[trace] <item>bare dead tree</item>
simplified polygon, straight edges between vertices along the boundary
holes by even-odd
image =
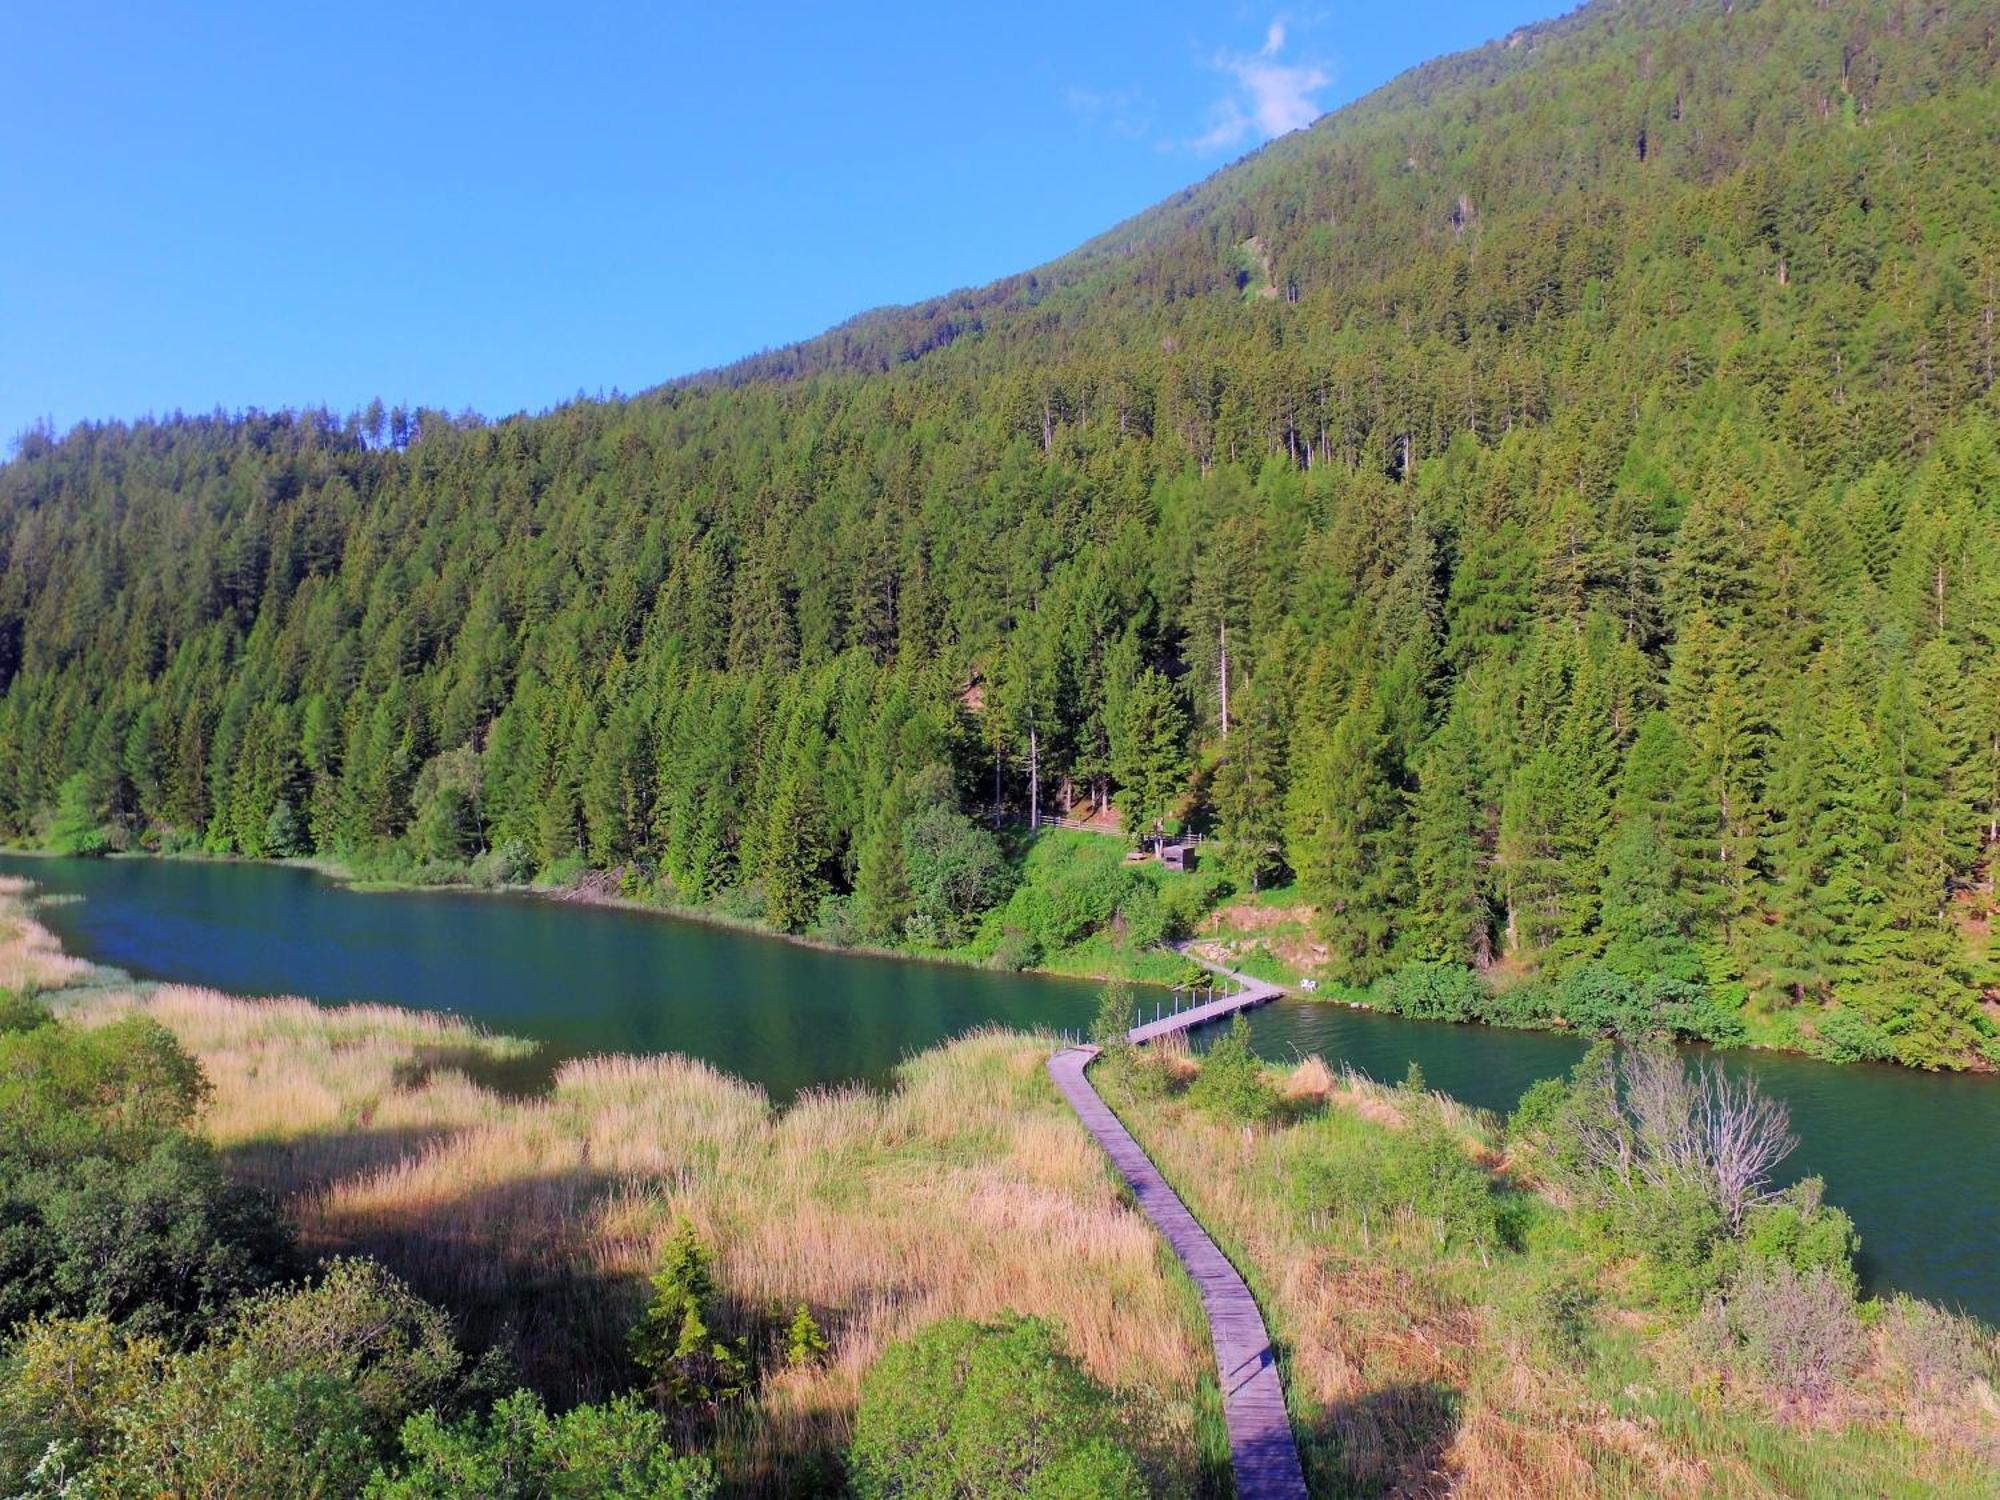
[[[1750,1209],[1775,1197],[1770,1174],[1798,1146],[1785,1105],[1764,1095],[1751,1078],[1732,1080],[1712,1058],[1690,1068],[1669,1046],[1659,1044],[1626,1049],[1620,1067],[1625,1109],[1630,1115],[1641,1177],[1656,1189],[1689,1184],[1711,1193],[1734,1234]]]
[[[1747,1210],[1776,1196],[1770,1174],[1798,1145],[1785,1105],[1764,1095],[1751,1078],[1730,1080],[1714,1060],[1702,1063],[1695,1095],[1697,1137],[1701,1140],[1703,1160],[1732,1231],[1740,1231]]]
[[[1779,1196],[1771,1181],[1774,1170],[1797,1146],[1785,1106],[1765,1096],[1751,1079],[1733,1080],[1711,1059],[1690,1067],[1672,1047],[1661,1043],[1595,1052],[1577,1072],[1566,1114],[1575,1164],[1585,1181],[1615,1196],[1639,1183],[1660,1192],[1689,1187],[1713,1199],[1733,1234],[1740,1231],[1748,1211]]]

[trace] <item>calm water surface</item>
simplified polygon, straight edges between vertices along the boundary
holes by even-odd
[[[1087,1028],[1097,1005],[1093,984],[827,952],[654,914],[473,893],[358,893],[297,868],[133,860],[63,861],[0,856],[0,867],[85,900],[47,907],[42,914],[70,951],[138,974],[253,994],[295,993],[326,1001],[370,1000],[458,1013],[499,1031],[546,1041],[549,1059],[595,1051],[685,1052],[761,1084],[782,1101],[804,1087],[857,1080],[880,1084],[903,1057],[979,1024]],[[1769,1053],[1720,1053],[1730,1071],[1749,1072],[1789,1106],[1801,1144],[1789,1167],[1826,1178],[1829,1197],[1853,1214],[1864,1240],[1864,1271],[1876,1287],[1902,1289],[2000,1320],[2000,1081],[1875,1067],[1835,1067]],[[1572,1066],[1583,1045],[1559,1035],[1409,1021],[1325,1004],[1281,1002],[1253,1014],[1258,1048],[1273,1059],[1311,1052],[1391,1081],[1417,1060],[1432,1086],[1480,1107],[1507,1110],[1531,1082]]]

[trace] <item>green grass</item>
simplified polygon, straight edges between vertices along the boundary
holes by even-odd
[[[1313,1494],[1382,1494],[1464,1465],[1486,1495],[1992,1495],[2000,1424],[1967,1410],[1923,1406],[1884,1366],[1865,1366],[1847,1398],[1809,1421],[1787,1416],[1704,1361],[1684,1319],[1647,1305],[1612,1254],[1571,1214],[1499,1175],[1493,1183],[1508,1232],[1483,1262],[1469,1246],[1440,1246],[1425,1226],[1400,1216],[1364,1229],[1341,1211],[1311,1219],[1292,1195],[1301,1162],[1358,1160],[1400,1114],[1444,1108],[1451,1129],[1489,1154],[1504,1144],[1496,1122],[1388,1089],[1334,1090],[1329,1103],[1294,1101],[1280,1125],[1252,1133],[1201,1116],[1176,1089],[1135,1089],[1117,1062],[1092,1070],[1102,1092],[1250,1285],[1270,1325]],[[1583,1286],[1592,1298],[1575,1320],[1551,1313],[1550,1288]]]

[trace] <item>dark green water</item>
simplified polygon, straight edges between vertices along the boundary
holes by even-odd
[[[1097,1005],[1092,984],[832,953],[646,913],[468,893],[359,893],[294,868],[149,861],[58,861],[0,856],[0,867],[86,900],[48,907],[42,914],[70,951],[135,973],[251,994],[301,994],[325,1001],[373,1000],[464,1014],[495,1030],[547,1041],[551,1058],[596,1051],[685,1052],[764,1085],[779,1100],[817,1084],[883,1081],[901,1058],[979,1024],[1087,1028]],[[1728,1069],[1749,1072],[1789,1106],[1801,1144],[1788,1168],[1825,1177],[1830,1198],[1852,1213],[1864,1238],[1864,1270],[1877,1288],[1899,1288],[2000,1320],[2000,1082],[1739,1052],[1720,1055]],[[1508,1109],[1532,1080],[1568,1069],[1583,1046],[1560,1035],[1415,1022],[1324,1004],[1280,1002],[1253,1015],[1260,1050],[1277,1060],[1309,1052],[1391,1081],[1417,1060],[1432,1087],[1484,1108]]]
[[[901,1059],[982,1024],[1087,1029],[1097,1007],[1097,987],[1088,983],[837,953],[649,913],[511,894],[354,891],[306,870],[288,867],[133,859],[81,861],[0,856],[0,868],[36,881],[45,893],[81,895],[83,900],[45,906],[38,914],[71,952],[145,978],[191,983],[251,995],[296,994],[327,1002],[375,1001],[463,1015],[494,1031],[546,1042],[540,1074],[562,1058],[596,1052],[675,1052],[695,1056],[762,1085],[781,1102],[807,1087],[856,1081],[883,1083]]]

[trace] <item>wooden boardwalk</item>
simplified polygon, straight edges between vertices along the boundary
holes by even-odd
[[[1268,1331],[1247,1285],[1089,1082],[1085,1071],[1098,1054],[1096,1047],[1072,1047],[1054,1054],[1047,1067],[1059,1090],[1114,1163],[1141,1208],[1170,1245],[1199,1290],[1210,1325],[1239,1500],[1305,1500],[1307,1493]],[[1173,1019],[1179,1029],[1198,1023],[1190,1010]],[[1209,1010],[1228,1003],[1220,1001],[1196,1010]]]
[[[1214,965],[1204,965],[1244,986],[1240,991],[1133,1027],[1127,1033],[1128,1043],[1139,1044],[1227,1017],[1278,998],[1284,992],[1278,987]]]

